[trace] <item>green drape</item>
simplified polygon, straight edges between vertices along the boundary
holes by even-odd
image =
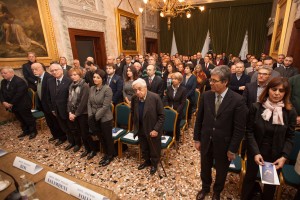
[[[190,20],[188,19],[184,16],[180,17],[178,17],[174,19],[172,19],[171,26],[173,26],[174,30],[175,38],[178,52],[181,54],[187,55],[189,51],[190,46],[189,45],[189,38],[188,40],[190,33],[189,29],[190,25]]]
[[[226,51],[228,35],[228,28],[230,21],[229,15],[230,13],[230,8],[217,8],[213,9],[209,9],[209,28],[212,45],[215,52],[221,53]]]
[[[165,18],[160,18],[160,52],[170,53],[171,51],[172,40],[173,32],[173,28],[171,25],[171,30],[168,30],[167,23],[167,19]]]

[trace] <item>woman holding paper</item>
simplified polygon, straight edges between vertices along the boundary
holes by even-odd
[[[297,113],[290,102],[290,87],[287,78],[277,77],[270,81],[262,93],[259,98],[259,102],[252,104],[251,108],[250,108],[246,127],[247,153],[247,162],[246,175],[243,183],[241,200],[247,200],[252,198],[254,188],[257,175],[259,169],[259,165],[263,166],[265,162],[269,162],[275,165],[276,170],[280,170],[283,166],[289,155],[293,147],[293,139],[296,122]],[[264,184],[262,199],[265,200],[273,199],[275,193],[276,187],[275,185]]]
[[[97,135],[100,141],[104,151],[104,157],[100,160],[99,165],[104,166],[108,165],[113,160],[114,150],[114,145],[112,135],[112,125],[113,115],[110,106],[111,106],[112,98],[113,94],[111,88],[107,85],[102,83],[106,82],[105,74],[106,73],[102,70],[97,69],[93,76],[93,81],[95,85],[90,88],[88,104],[88,118],[89,126],[93,132],[93,133]]]

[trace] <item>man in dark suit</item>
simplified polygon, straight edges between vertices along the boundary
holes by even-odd
[[[199,52],[197,52],[196,57],[196,59],[192,61],[194,66],[199,65],[203,65],[204,63],[204,59],[202,58],[202,54]]]
[[[273,70],[277,68],[278,67],[283,66],[284,58],[285,60],[285,55],[283,54],[279,54],[277,58],[277,62],[273,64]]]
[[[126,56],[125,59],[125,63],[123,63],[122,72],[123,70],[123,74],[122,77],[124,81],[126,76],[127,70],[127,68],[131,66],[132,64],[131,60],[132,62],[132,57],[130,56]]]
[[[48,94],[47,90],[48,86],[48,80],[50,79],[54,79],[54,77],[44,70],[44,68],[41,63],[33,63],[31,67],[34,75],[38,78],[37,91],[36,95],[38,95],[37,102],[36,102],[38,110],[43,111],[46,121],[52,135],[52,138],[49,139],[49,143],[50,142],[65,136],[64,132],[61,129],[55,116],[53,115],[49,106],[48,98]]]
[[[28,52],[28,62],[22,65],[22,69],[23,75],[27,82],[29,88],[30,88],[34,91],[36,91],[37,87],[37,77],[33,74],[31,69],[31,65],[36,62],[36,56],[34,52]]]
[[[269,67],[271,70],[273,67],[273,58],[269,56],[268,56],[266,57],[265,57],[263,61],[263,65]],[[280,77],[280,73],[278,71],[272,70],[271,71],[271,76],[272,78],[276,77]],[[251,77],[251,82],[257,82],[258,72],[256,71]]]
[[[215,162],[216,174],[216,179],[213,188],[213,200],[220,199],[220,194],[223,190],[230,162],[235,159],[235,155],[239,148],[240,143],[244,135],[246,122],[247,108],[243,100],[242,96],[228,89],[229,80],[231,75],[230,70],[227,66],[221,66],[214,68],[211,72],[210,82],[211,86],[211,91],[205,92],[201,97],[198,115],[196,120],[194,133],[195,147],[199,152],[201,148],[201,171],[202,189],[197,195],[197,199],[203,200],[210,191],[210,186],[212,182],[211,172],[212,172],[213,163]]]
[[[160,159],[161,147],[161,138],[163,129],[164,117],[164,110],[162,101],[158,95],[147,90],[147,86],[145,80],[139,78],[132,83],[133,89],[135,90],[135,94],[132,98],[131,105],[131,116],[133,116],[133,124],[134,130],[138,136],[140,144],[142,151],[142,155],[144,162],[137,168],[140,170],[146,167],[151,165],[150,174],[153,175],[157,170],[157,166]]]
[[[28,88],[26,82],[22,79],[14,74],[14,69],[7,67],[1,68],[1,73],[3,80],[1,81],[0,100],[6,110],[13,112],[20,123],[23,133],[18,136],[17,138],[24,137],[29,134],[29,139],[32,139],[36,137],[37,133],[35,120],[31,112],[32,102],[28,94]]]
[[[67,111],[67,107],[69,92],[69,86],[72,82],[70,78],[67,76],[65,76],[62,68],[59,64],[53,63],[55,64],[50,65],[50,71],[54,78],[48,80],[48,101],[50,109],[52,113],[56,118],[58,122],[59,126],[63,132],[58,139],[58,140],[55,145],[56,146],[63,144],[66,140],[68,138],[70,144],[65,148],[67,150],[71,148],[75,145],[68,126],[67,120],[69,120],[69,116]]]
[[[123,100],[123,81],[121,77],[115,74],[115,72],[116,70],[114,65],[112,64],[108,64],[106,67],[106,71],[107,77],[106,82],[107,80],[106,84],[109,85],[113,93],[113,97],[112,100],[114,105],[118,105],[117,104],[122,102]]]
[[[237,73],[231,74],[230,85],[229,83],[229,88],[234,91],[241,95],[242,95],[245,88],[245,85],[250,82],[250,77],[244,73],[245,68],[244,67],[244,63],[240,61],[236,65],[235,72]]]
[[[143,55],[139,55],[139,59],[138,57],[139,61],[139,63],[140,63],[142,67],[142,71],[143,71],[147,68],[148,64],[145,60]]]
[[[122,66],[120,58],[118,58],[120,57],[116,58],[116,62],[115,67],[116,71],[115,74],[116,74],[122,78],[123,74],[123,68],[122,67],[124,66]]]
[[[148,75],[145,79],[147,86],[147,88],[148,90],[157,94],[162,98],[163,96],[163,85],[164,87],[163,81],[161,77],[155,75],[156,69],[156,67],[155,66],[150,64],[150,65],[147,66],[147,75]]]
[[[211,75],[210,76],[210,71],[216,67],[214,65],[210,63],[210,58],[207,56],[205,56],[204,59],[204,64],[202,64],[202,68],[207,77],[207,79],[209,79]],[[211,86],[210,88],[210,85],[208,81],[206,84],[206,89],[205,89],[206,91],[210,90]]]
[[[68,71],[73,67],[68,65],[67,66],[67,61],[66,57],[60,57],[60,61],[59,62],[64,72],[64,75],[68,76]]]
[[[282,77],[284,77],[289,78],[298,74],[299,73],[297,68],[296,68],[292,66],[293,61],[293,57],[289,56],[287,56],[284,60],[283,66],[282,66],[275,68],[275,71],[278,71]]]

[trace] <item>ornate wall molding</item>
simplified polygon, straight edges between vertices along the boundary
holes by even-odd
[[[145,30],[145,35],[144,33],[145,38],[151,38],[158,39],[158,32],[154,32]]]

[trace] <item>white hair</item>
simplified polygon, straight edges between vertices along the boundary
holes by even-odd
[[[2,67],[0,71],[3,72],[1,71],[6,70],[11,73],[14,73],[14,69],[11,67],[3,67],[3,69]]]
[[[147,87],[146,81],[144,79],[140,78],[139,78],[132,83],[132,87],[134,87],[136,85],[140,85],[142,87]]]

